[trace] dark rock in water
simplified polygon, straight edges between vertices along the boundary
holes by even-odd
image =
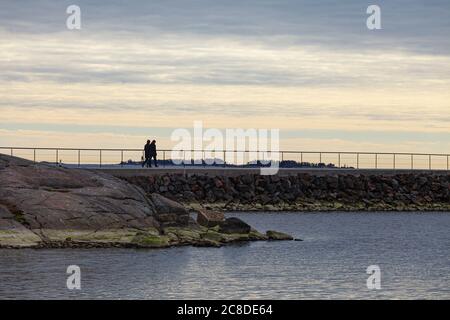
[[[252,227],[240,219],[235,217],[230,217],[232,218],[228,218],[224,221],[219,224],[219,231],[223,233],[230,234],[246,234],[250,233]]]
[[[203,226],[210,228],[218,225],[225,220],[225,217],[223,212],[212,211],[208,210],[198,210],[197,217],[197,223],[198,223]]]
[[[271,230],[270,230],[266,232],[266,236],[267,236],[269,240],[293,240],[294,238],[290,235],[284,233]]]

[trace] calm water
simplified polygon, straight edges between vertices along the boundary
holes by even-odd
[[[37,299],[47,298],[150,299],[201,299],[208,298],[219,299],[250,298],[295,299],[309,298],[330,299],[340,298],[399,299],[450,299],[450,213],[286,213],[266,214],[232,214],[240,217],[262,231],[273,229],[284,231],[304,240],[303,242],[258,242],[218,248],[199,248],[189,247],[155,250],[113,249],[0,250],[0,298],[14,298]],[[81,290],[73,291],[66,289],[66,267],[73,264],[79,265],[82,273]],[[381,290],[368,290],[366,284],[366,267],[373,264],[381,266]]]

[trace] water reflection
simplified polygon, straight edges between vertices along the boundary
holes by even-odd
[[[207,248],[185,247],[155,250],[111,249],[0,250],[0,298],[12,299],[16,298],[31,299],[53,298],[66,299],[78,298],[109,299],[203,299],[207,298],[218,299],[290,299],[313,298],[330,299],[341,298],[404,298],[408,299],[427,298],[450,299],[450,238],[449,234],[450,218],[449,213],[302,213],[250,214],[235,214],[261,230],[274,229],[290,233],[305,240],[301,242],[263,242],[245,243],[219,248]],[[66,287],[66,267],[71,264],[80,265],[82,272],[82,291],[69,291]],[[382,269],[382,290],[372,291],[366,288],[366,267],[377,263]]]

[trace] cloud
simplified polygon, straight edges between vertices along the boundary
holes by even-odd
[[[354,0],[336,3],[332,1],[263,0],[229,1],[189,0],[149,1],[78,1],[82,14],[82,31],[70,31],[65,28],[66,7],[73,2],[44,0],[32,1],[0,2],[0,67],[2,71],[0,82],[25,82],[48,81],[60,83],[88,82],[97,83],[146,83],[231,84],[311,86],[337,86],[376,85],[406,86],[415,82],[439,86],[448,86],[449,80],[450,26],[447,18],[450,11],[450,3],[446,1],[381,1],[383,30],[369,32],[365,25],[367,2]]]
[[[86,32],[105,33],[117,38],[120,34],[145,35],[152,38],[162,34],[190,34],[249,38],[269,36],[292,36],[295,43],[328,45],[340,47],[370,45],[371,43],[388,48],[394,46],[429,52],[449,52],[448,23],[450,4],[445,0],[422,1],[418,0],[376,1],[382,9],[383,33],[369,33],[365,26],[366,8],[373,3],[369,1],[351,0],[337,2],[332,0],[232,0],[222,1],[200,0],[130,0],[126,2],[115,0],[106,2],[100,1],[78,0],[77,4],[82,8],[83,27]],[[74,2],[69,0],[56,1],[46,0],[17,0],[0,3],[0,20],[3,26],[14,32],[29,33],[45,33],[49,34],[62,31],[65,26],[65,8]]]
[[[93,125],[118,126],[126,134],[133,135],[130,125],[156,127],[190,126],[193,120],[203,120],[216,127],[273,127],[288,130],[297,128],[357,131],[361,129],[425,132],[449,132],[450,45],[449,2],[440,0],[422,1],[377,1],[382,9],[382,31],[368,31],[365,24],[368,1],[232,0],[227,1],[189,0],[147,1],[76,1],[82,11],[82,30],[68,31],[65,26],[66,8],[73,1],[30,0],[0,1],[0,123],[35,124],[61,123],[74,126]]]
[[[18,37],[6,33],[2,37],[5,41],[0,43],[3,54],[0,64],[2,71],[0,81],[7,82],[15,81],[30,82],[49,81],[59,83],[89,82],[93,83],[204,84],[221,84],[311,86],[383,86],[387,84],[394,86],[420,85],[447,86],[450,81],[450,56],[438,56],[400,52],[371,51],[365,52],[331,51],[325,48],[299,45],[284,46],[255,40],[244,42],[225,38],[219,39],[175,36],[150,40],[146,39],[133,42],[126,39],[111,39],[105,41],[97,35],[91,36],[78,35],[68,36],[61,33],[53,35],[49,40],[47,35],[33,35]]]

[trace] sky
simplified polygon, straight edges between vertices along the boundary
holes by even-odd
[[[281,148],[286,150],[412,152],[450,153],[450,2],[446,0],[335,1],[301,0],[159,0],[98,1],[0,0],[0,146],[53,147],[140,148],[147,138],[157,138],[159,148],[169,148],[175,144],[170,139],[171,132],[178,128],[192,128],[194,121],[203,121],[204,128],[263,128],[280,130]],[[68,30],[66,8],[73,3],[81,7],[81,30]],[[381,7],[381,30],[368,30],[366,9],[372,3]]]

